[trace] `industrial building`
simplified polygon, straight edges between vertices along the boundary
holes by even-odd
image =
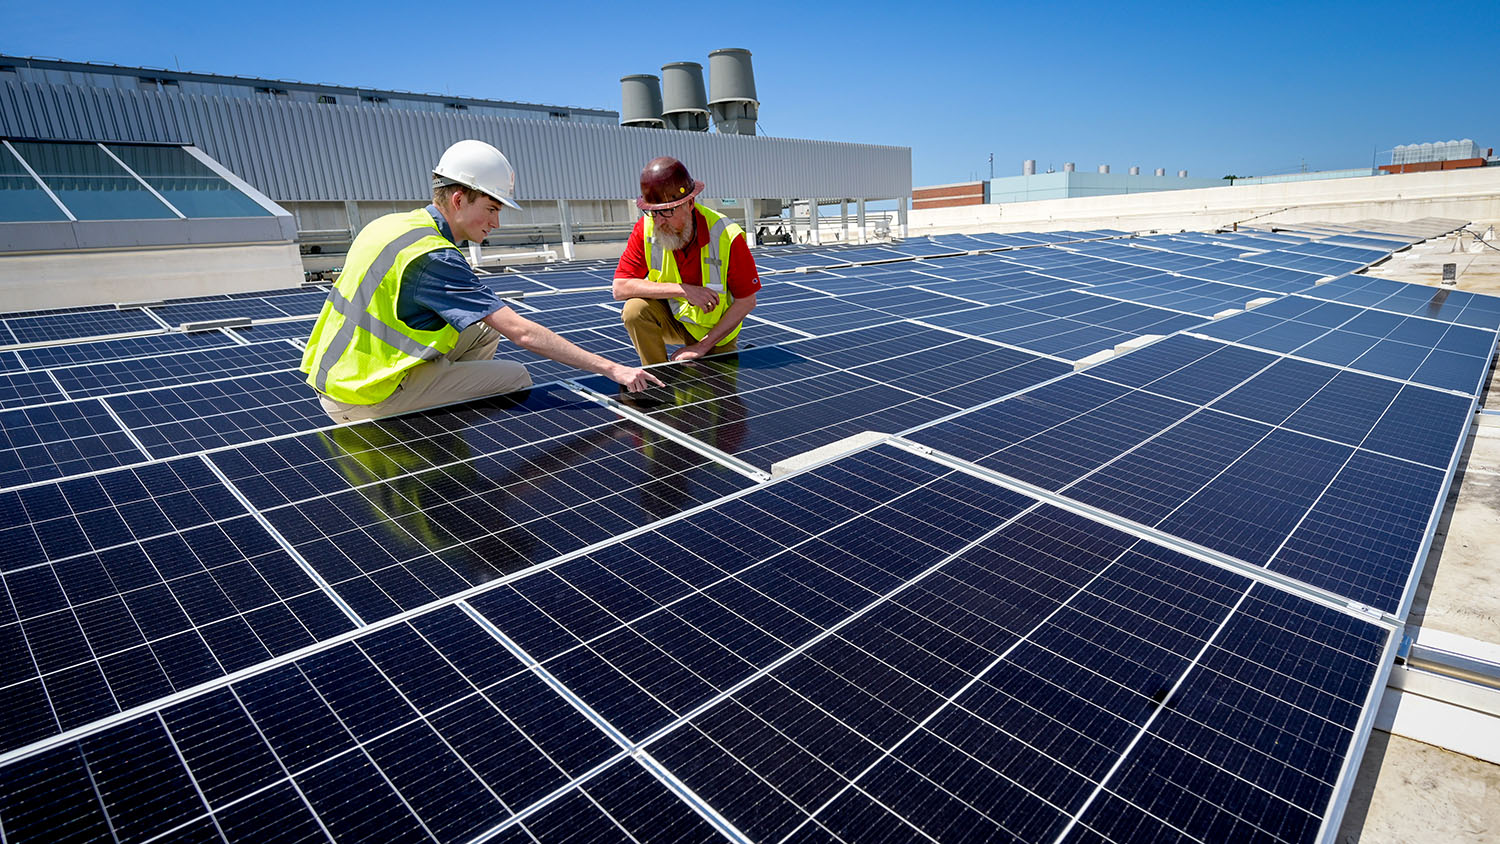
[[[0,56],[0,137],[33,142],[168,145],[187,150],[225,178],[236,178],[291,217],[290,229],[277,239],[256,228],[214,236],[224,260],[196,251],[189,264],[214,270],[203,293],[286,284],[306,269],[332,269],[350,238],[370,219],[426,201],[429,169],[449,143],[473,136],[503,148],[519,173],[517,195],[525,211],[507,211],[489,243],[515,251],[553,250],[560,258],[589,257],[593,241],[622,241],[637,215],[632,202],[641,165],[659,154],[678,157],[708,186],[703,197],[737,218],[754,237],[763,210],[774,218],[792,200],[842,202],[857,215],[867,200],[897,200],[903,216],[911,193],[910,148],[756,136],[753,116],[708,132],[708,101],[686,105],[670,99],[668,113],[683,128],[648,128],[651,105],[635,102],[622,127],[601,121],[609,112],[208,75]],[[757,102],[748,51],[723,49],[711,57],[716,108],[746,111]],[[110,218],[111,240],[88,234],[73,245],[92,250],[166,246],[161,235],[146,234],[135,220]],[[121,267],[123,262],[64,256],[46,260],[54,281],[83,285]],[[0,224],[0,254],[35,253],[74,236],[40,240],[34,231],[46,221],[12,220]],[[0,286],[29,304],[23,290],[37,262],[0,260]],[[49,175],[130,178],[124,168]],[[84,287],[64,304],[99,301]],[[8,150],[2,173],[25,173]],[[678,63],[665,72],[669,83],[691,69]],[[703,100],[702,73],[685,90]],[[639,77],[626,86],[626,97],[641,90]],[[145,297],[170,295],[169,289],[146,290]],[[166,277],[183,277],[170,266],[160,266]],[[697,122],[678,119],[679,114],[700,114]],[[171,261],[159,253],[150,259],[161,265]],[[187,234],[178,244],[200,243]]]

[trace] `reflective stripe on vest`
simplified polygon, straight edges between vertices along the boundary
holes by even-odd
[[[673,297],[675,315],[696,341],[703,339],[722,317],[732,299],[727,290],[727,260],[734,238],[742,235],[743,230],[724,215],[694,204],[693,209],[702,214],[709,227],[706,245],[700,251],[702,285],[715,290],[719,297],[716,307],[708,312],[694,307],[685,298]],[[682,283],[676,264],[675,253],[667,253],[658,239],[654,237],[654,219],[648,216],[643,223],[643,234],[646,247],[648,280],[663,283]],[[719,342],[724,343],[736,337],[742,327],[738,325]]]
[[[370,405],[385,399],[396,389],[404,372],[412,366],[441,357],[455,346],[458,334],[449,325],[434,331],[421,331],[383,321],[382,313],[399,322],[395,314],[401,271],[416,257],[441,248],[453,248],[424,209],[406,214],[389,215],[371,224],[361,233],[361,237],[390,238],[372,259],[367,256],[381,241],[361,243],[358,237],[349,254],[357,259],[344,271],[351,274],[332,288],[313,332],[301,366],[311,386],[341,402]],[[362,274],[357,262],[369,260]],[[359,341],[361,331],[369,338]],[[342,374],[334,377],[336,367]]]

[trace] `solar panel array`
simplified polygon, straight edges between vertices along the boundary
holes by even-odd
[[[634,395],[559,365],[535,365],[532,391],[372,422],[331,427],[295,369],[321,291],[200,299],[135,309],[0,316],[11,341],[135,333],[150,319],[152,335],[0,350],[1,606],[0,832],[6,841],[935,840],[1325,840],[1335,827],[1500,330],[1497,300],[1354,275],[1400,247],[1453,228],[1450,220],[1128,238],[1120,231],[951,236],[878,246],[773,249],[757,254],[766,285],[736,354],[660,368],[666,387]],[[486,277],[536,320],[611,358],[632,356],[607,293],[554,292],[609,284],[607,261]],[[888,436],[800,472],[778,474],[786,460],[868,430]],[[264,315],[255,326],[183,334],[176,322]]]

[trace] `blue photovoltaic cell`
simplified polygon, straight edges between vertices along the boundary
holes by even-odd
[[[288,316],[314,316],[318,314],[327,300],[328,294],[323,291],[308,291],[282,295],[266,295],[263,300],[267,304]]]
[[[77,364],[136,358],[150,358],[162,354],[233,345],[233,341],[220,331],[187,333],[169,333],[123,339],[30,348],[13,352],[31,369],[43,369]]]
[[[53,380],[49,373],[45,372],[20,372],[0,374],[0,409],[11,408],[62,400],[66,398]]]
[[[0,489],[134,463],[146,458],[97,399],[0,411]]]
[[[673,840],[706,840],[712,829],[464,614],[451,608],[315,653],[32,757],[4,770],[0,815],[11,841],[54,840],[65,829],[78,836],[111,830],[130,840],[142,840],[175,827],[202,828],[208,841],[300,840],[326,829],[336,840],[413,840],[464,841],[500,826],[544,798],[570,810],[561,818],[551,808],[530,814],[523,823],[544,837],[606,825],[618,839],[622,826],[644,836],[671,830]],[[468,665],[481,652],[492,662],[488,679],[460,675],[453,665]],[[78,797],[63,816],[35,811],[37,798],[57,808],[57,789]]]
[[[280,310],[260,299],[242,299],[221,301],[199,302],[184,304],[168,304],[151,308],[152,312],[169,325],[176,326],[185,323],[224,319],[240,318],[253,320],[281,318],[289,315],[284,311]]]
[[[1265,564],[1353,454],[1352,448],[1280,430],[1272,432],[1158,525],[1163,531],[1260,566]]]
[[[26,841],[110,829],[143,838],[175,827],[222,831],[232,840],[264,840],[272,817],[279,832],[325,828],[338,839],[398,840],[426,829],[445,842],[487,834],[596,839],[711,840],[714,831],[678,797],[701,800],[752,840],[779,840],[784,834],[848,841],[923,833],[944,841],[958,830],[1051,841],[1071,822],[1157,839],[1179,827],[1235,840],[1259,827],[1298,841],[1316,831],[1330,804],[1389,632],[1047,506],[1023,514],[1031,500],[907,454],[883,449],[849,458],[576,560],[477,594],[472,606],[613,730],[644,743],[643,752],[681,786],[673,794],[458,607],[432,610],[8,764],[0,772],[0,816],[9,840]],[[1157,789],[1137,790],[1140,779],[1186,766],[1219,788],[1174,790],[1175,801],[1141,813]],[[1228,816],[1209,811],[1223,801],[1238,809]]]
[[[830,371],[828,367],[791,353],[798,344],[703,359],[684,366],[663,367],[654,371],[667,385],[637,394],[618,394],[619,401],[719,450],[765,470],[782,460],[866,430],[894,433],[949,413],[954,408],[851,373]],[[607,395],[617,392],[613,383],[597,377],[584,384]],[[779,376],[768,386],[763,385],[767,376]]]
[[[148,362],[134,360],[93,364],[50,370],[52,374],[72,398],[109,395],[130,391],[207,381],[238,375],[265,373],[295,369],[300,362],[302,350],[284,341],[273,341],[252,345],[227,347],[157,356]]]
[[[295,370],[112,396],[104,399],[154,457],[168,457],[328,426],[331,422],[302,374]]]
[[[4,321],[17,343],[52,342],[80,338],[163,330],[163,326],[141,309],[77,312],[49,316],[12,318]]]
[[[190,459],[64,481],[0,495],[0,509],[8,513],[0,567],[6,589],[6,622],[0,625],[0,638],[12,656],[24,651],[29,658],[8,660],[0,695],[12,716],[0,732],[0,749],[9,750],[235,671],[352,628],[351,622],[198,459]]]
[[[258,324],[253,326],[232,328],[227,330],[251,343],[261,342],[278,339],[291,339],[303,342],[308,340],[315,322],[311,320],[290,321]]]
[[[891,322],[897,318],[888,313],[858,305],[843,299],[830,297],[823,299],[786,302],[775,302],[755,308],[755,316],[784,327],[818,336],[851,329]]]
[[[0,352],[0,373],[17,372],[26,369],[17,352],[9,351]]]
[[[1359,451],[1351,459],[1269,563],[1271,569],[1387,612],[1398,613],[1421,558],[1422,542],[1442,500],[1445,470],[1421,466]]]
[[[1240,260],[1226,260],[1216,264],[1183,270],[1181,274],[1188,277],[1229,283],[1245,287],[1279,293],[1291,293],[1312,288],[1323,274],[1279,267],[1271,267]]]
[[[255,501],[285,497],[292,503],[262,508],[269,521],[365,621],[374,621],[436,600],[700,504],[750,484],[749,480],[663,437],[619,420],[538,442],[520,442],[507,449],[466,450],[467,436],[451,435],[408,441],[391,436],[401,425],[341,427],[313,436],[252,448],[242,455],[216,455]],[[279,454],[306,461],[305,451],[327,450],[330,460],[267,476],[261,468]],[[520,418],[516,424],[495,426],[492,436],[508,432],[513,440],[543,421]],[[316,489],[317,498],[298,498]],[[576,415],[565,408],[552,415]]]

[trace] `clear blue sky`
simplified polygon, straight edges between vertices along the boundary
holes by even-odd
[[[1465,138],[1500,148],[1500,5],[1492,0],[1454,5],[1384,2],[1265,4],[949,3],[711,4],[553,3],[441,5],[334,2],[192,3],[170,0],[145,7],[99,0],[0,0],[0,53],[516,100],[619,110],[619,77],[683,60],[701,61],[716,47],[746,47],[753,52],[763,135],[911,146],[917,186],[987,176],[991,152],[996,176],[1019,174],[1022,159],[1035,158],[1041,170],[1075,160],[1080,167],[1189,169],[1191,176],[1253,175],[1370,165],[1375,150],[1384,164],[1395,144]],[[733,11],[740,19],[720,20],[713,13]]]

